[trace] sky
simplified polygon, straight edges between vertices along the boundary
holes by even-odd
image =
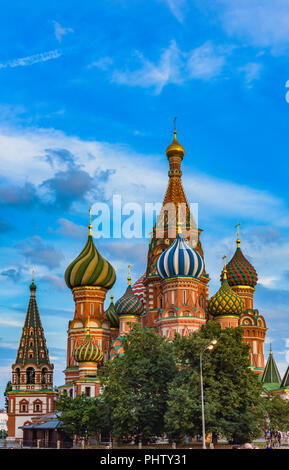
[[[268,328],[265,350],[267,358],[270,340],[275,358],[283,375],[289,362],[289,222],[288,157],[289,105],[286,99],[289,83],[289,0],[152,0],[54,1],[11,1],[2,5],[0,21],[0,262],[1,295],[0,300],[0,406],[3,405],[3,392],[15,358],[29,299],[29,287],[33,269],[37,286],[37,299],[51,359],[55,367],[55,385],[63,384],[68,320],[73,319],[74,303],[63,277],[66,267],[80,253],[87,239],[88,207],[96,202],[110,203],[114,194],[121,195],[123,202],[161,202],[166,189],[168,164],[164,150],[172,140],[173,118],[177,117],[178,138],[186,150],[182,166],[184,187],[189,201],[198,204],[199,225],[203,230],[201,237],[207,271],[210,275],[210,296],[218,289],[223,253],[230,259],[235,250],[236,222],[240,222],[241,249],[258,271],[259,281],[255,294],[255,306],[265,318]],[[126,286],[127,264],[131,262],[133,282],[145,271],[149,239],[100,239],[95,240],[97,247],[116,269],[115,299],[121,296]]]

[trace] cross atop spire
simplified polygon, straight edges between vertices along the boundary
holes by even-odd
[[[176,133],[176,118],[177,120],[176,116],[173,120],[174,126],[174,133]]]
[[[90,206],[89,209],[89,226],[88,224],[89,232],[89,236],[93,235],[92,234],[92,230],[91,217],[92,206]]]
[[[130,268],[130,264],[128,264],[128,278],[127,276],[128,286],[132,285],[131,284],[131,279]]]
[[[240,222],[237,222],[236,226],[234,227],[237,228],[237,238],[236,242],[237,244],[237,248],[240,248],[240,244],[239,231]]]
[[[223,275],[223,280],[227,279],[227,273],[226,264],[226,260],[227,256],[225,254],[223,257],[224,262]]]

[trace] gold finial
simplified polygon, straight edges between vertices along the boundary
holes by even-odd
[[[131,279],[130,268],[130,264],[128,264],[128,278],[127,276],[128,286],[132,285],[131,284]]]
[[[111,287],[111,293],[110,300],[111,298],[111,303],[113,303],[114,296],[113,295],[113,290]]]
[[[35,272],[33,268],[32,273],[32,284],[34,282],[34,278]]]
[[[91,214],[92,206],[90,206],[89,209],[89,226],[88,224],[89,232],[89,236],[92,236],[92,229],[91,218]]]
[[[90,318],[90,311],[88,317],[88,318],[86,326],[86,336],[90,336],[90,328],[89,324]]]
[[[226,280],[227,279],[227,275],[226,262],[226,255],[224,255],[223,258],[224,262],[223,275],[223,280]]]
[[[237,244],[237,248],[240,248],[240,243],[239,234],[239,230],[240,222],[237,222],[236,226],[234,227],[237,228],[237,238],[236,242]]]
[[[167,147],[166,152],[168,159],[173,156],[178,156],[182,159],[185,153],[185,151],[182,145],[180,145],[176,137],[177,132],[176,129],[176,116],[173,120],[174,128],[174,135],[172,143]]]
[[[272,355],[272,344],[270,340],[270,355]]]

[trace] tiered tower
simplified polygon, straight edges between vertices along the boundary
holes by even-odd
[[[161,212],[153,229],[149,247],[146,273],[145,277],[142,281],[145,287],[145,311],[142,317],[142,325],[146,327],[154,327],[159,318],[163,300],[163,289],[160,277],[157,271],[157,262],[161,254],[174,243],[177,235],[177,230],[178,220],[184,238],[191,247],[203,258],[203,252],[200,240],[200,235],[201,231],[197,226],[191,213],[189,205],[183,189],[181,177],[182,176],[181,163],[185,153],[184,148],[179,143],[176,136],[176,130],[174,130],[174,137],[172,142],[167,148],[166,153],[169,163],[169,180]],[[194,295],[196,298],[193,305],[196,309],[199,305],[204,310],[206,307],[208,296],[208,287],[209,277],[206,273],[204,268],[203,272],[198,282],[198,286]]]
[[[112,287],[115,282],[116,277],[114,269],[107,260],[102,257],[96,248],[92,236],[91,213],[90,207],[90,214],[89,233],[87,242],[84,248],[80,254],[67,268],[65,274],[65,280],[67,285],[72,291],[75,303],[75,311],[73,320],[69,322],[68,329],[67,356],[67,366],[65,372],[66,380],[65,386],[60,387],[61,391],[65,390],[69,395],[74,396],[85,392],[88,396],[98,396],[100,387],[96,372],[96,364],[92,365],[90,372],[95,371],[92,373],[85,373],[83,366],[82,361],[78,362],[79,355],[74,352],[83,346],[87,338],[87,331],[90,331],[89,335],[90,339],[100,350],[104,361],[108,360],[111,343],[111,339],[112,335],[109,320],[108,322],[104,309],[104,301],[108,290]],[[99,364],[99,357],[97,361]]]
[[[239,223],[237,225],[237,248],[232,258],[226,267],[229,286],[243,299],[245,305],[245,309],[240,319],[239,323],[243,330],[244,341],[249,344],[251,349],[250,354],[252,368],[257,373],[262,374],[264,369],[264,342],[267,329],[264,317],[260,315],[258,310],[254,308],[254,293],[258,278],[257,273],[253,265],[245,257],[240,248]]]
[[[26,316],[15,363],[12,366],[12,391],[8,393],[8,439],[22,439],[23,433],[19,427],[32,422],[32,418],[53,412],[56,396],[56,394],[53,389],[53,366],[50,362],[49,355],[38,309],[36,298],[36,286],[33,279],[30,288],[30,298]]]

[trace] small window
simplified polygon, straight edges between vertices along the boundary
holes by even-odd
[[[94,305],[92,302],[90,305],[90,315],[93,315],[94,311]]]
[[[80,311],[81,315],[83,315],[84,308],[84,304],[82,302],[80,305],[80,308],[81,306]]]
[[[171,294],[172,304],[174,304],[175,300],[175,294],[174,296],[175,292],[173,290]]]
[[[183,294],[183,303],[186,304],[186,292],[184,289]]]
[[[90,387],[85,387],[85,395],[88,397],[90,397],[90,392],[91,394]]]
[[[69,394],[70,397],[73,398],[73,389],[70,389]]]

